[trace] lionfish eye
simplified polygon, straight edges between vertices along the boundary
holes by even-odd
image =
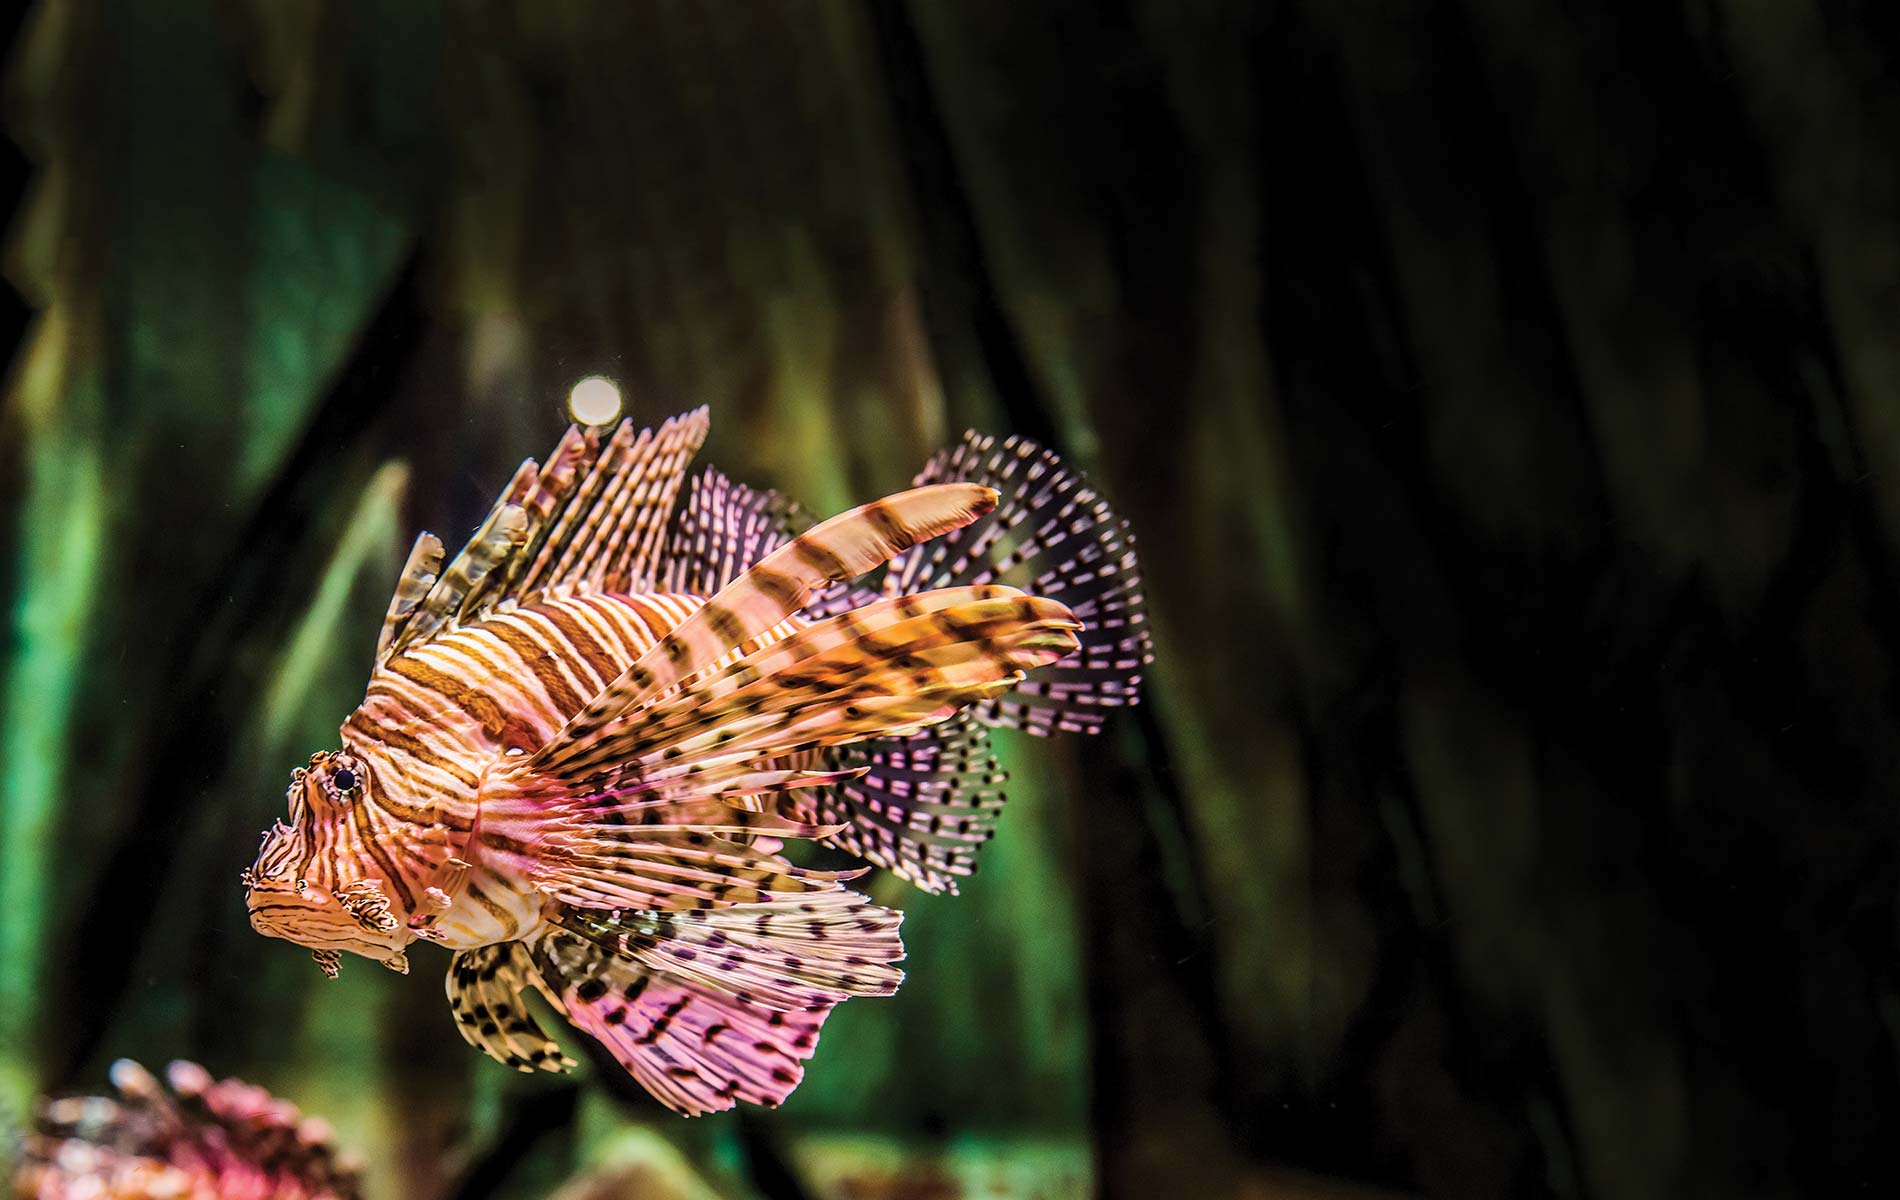
[[[358,781],[354,772],[347,768],[340,768],[332,774],[332,781],[339,791],[346,792],[354,790],[358,786]]]

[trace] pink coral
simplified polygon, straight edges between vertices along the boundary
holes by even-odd
[[[120,1059],[110,1072],[118,1097],[85,1097],[51,1100],[41,1104],[34,1130],[24,1138],[22,1160],[13,1180],[14,1195],[21,1200],[353,1200],[361,1195],[357,1167],[333,1148],[330,1126],[260,1088],[235,1079],[216,1080],[198,1064],[178,1060],[167,1068],[168,1089],[138,1063]]]

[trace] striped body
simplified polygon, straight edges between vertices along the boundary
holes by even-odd
[[[705,602],[696,596],[587,594],[537,599],[409,649],[376,668],[363,703],[342,726],[344,746],[369,769],[366,821],[380,833],[357,851],[375,860],[351,865],[386,877],[394,901],[412,913],[451,850],[473,865],[451,907],[435,919],[433,940],[460,950],[531,936],[542,928],[543,898],[531,881],[536,847],[519,844],[491,824],[470,844],[483,785],[496,765],[542,748],[596,694]],[[407,853],[379,853],[377,847],[414,847]]]

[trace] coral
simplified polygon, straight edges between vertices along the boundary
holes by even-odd
[[[356,1200],[361,1194],[356,1164],[335,1149],[329,1125],[259,1087],[235,1079],[215,1080],[201,1065],[175,1060],[165,1071],[169,1089],[135,1061],[119,1060],[109,1073],[118,1097],[89,1096],[46,1100],[40,1104],[33,1130],[25,1136],[12,1190],[18,1200]]]

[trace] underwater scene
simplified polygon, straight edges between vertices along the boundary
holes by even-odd
[[[1791,1197],[1900,1190],[1900,551],[1900,23],[1872,4],[1160,2],[39,0],[6,19],[0,490],[0,1194],[30,1200],[939,1200]]]

